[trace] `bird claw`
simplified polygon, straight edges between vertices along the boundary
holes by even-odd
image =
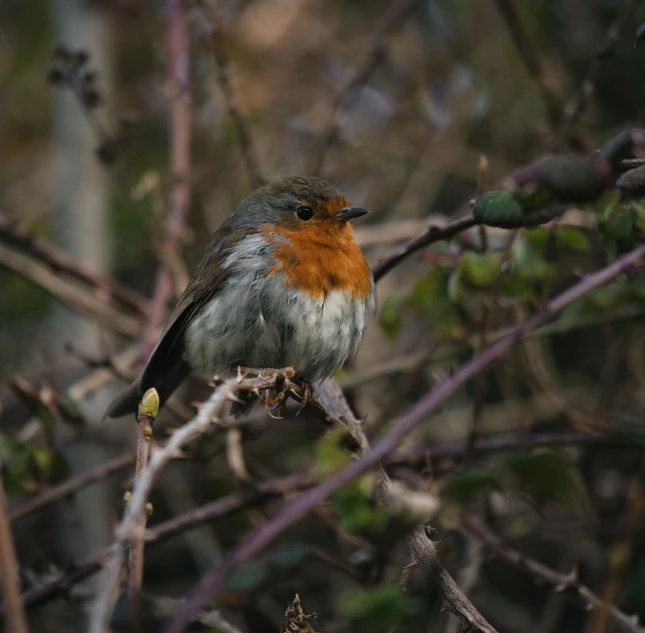
[[[313,397],[315,391],[315,387],[310,383],[305,381],[300,381],[300,387],[301,397],[299,409],[297,415],[302,411]]]
[[[294,391],[299,391],[300,399],[300,404],[297,416],[312,398],[315,390],[314,386],[310,382],[293,380],[295,373],[292,367],[282,369],[265,368],[259,371],[258,375],[264,377],[275,377],[279,379],[280,385],[278,389],[269,390],[265,398],[265,402],[269,415],[274,419],[282,419],[282,413],[284,412],[289,395],[293,395]]]

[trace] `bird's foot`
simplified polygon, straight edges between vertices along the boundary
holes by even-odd
[[[300,401],[300,407],[299,411],[303,409],[312,398],[315,390],[314,386],[309,382],[298,380],[294,380],[295,372],[291,367],[281,369],[267,368],[259,370],[258,377],[276,377],[276,388],[268,390],[265,398],[265,402],[268,408],[269,415],[276,419],[281,419],[289,396],[297,395]]]

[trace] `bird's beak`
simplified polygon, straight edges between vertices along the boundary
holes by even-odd
[[[367,209],[355,207],[347,207],[342,209],[341,209],[338,215],[338,219],[342,222],[345,222],[362,216],[368,213]]]

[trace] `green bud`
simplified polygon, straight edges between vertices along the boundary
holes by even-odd
[[[146,391],[139,404],[138,411],[138,415],[150,415],[152,419],[156,419],[159,413],[160,401],[158,393],[154,387]]]
[[[644,165],[628,171],[627,171],[618,179],[616,183],[621,195],[621,200],[624,200],[645,197],[645,165]]]
[[[473,216],[477,223],[489,226],[509,229],[527,227],[533,227],[550,221],[561,213],[561,209],[555,208],[547,208],[527,212],[522,205],[514,197],[511,192],[504,190],[497,190],[485,193],[474,200],[472,204]]]
[[[595,200],[608,188],[612,186],[613,172],[610,162],[607,158],[600,154],[591,158],[568,155],[550,157],[516,170],[506,180],[505,187],[527,211],[535,211],[555,203],[583,203]]]

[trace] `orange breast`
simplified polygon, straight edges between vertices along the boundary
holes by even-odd
[[[362,252],[355,242],[351,226],[347,224],[341,227],[333,226],[324,231],[320,226],[315,226],[293,230],[280,227],[263,227],[266,239],[275,245],[274,255],[278,263],[267,273],[271,275],[281,272],[285,275],[285,283],[287,287],[296,287],[313,298],[322,299],[331,291],[346,291],[357,299],[366,299],[371,292],[371,275],[366,261]]]

